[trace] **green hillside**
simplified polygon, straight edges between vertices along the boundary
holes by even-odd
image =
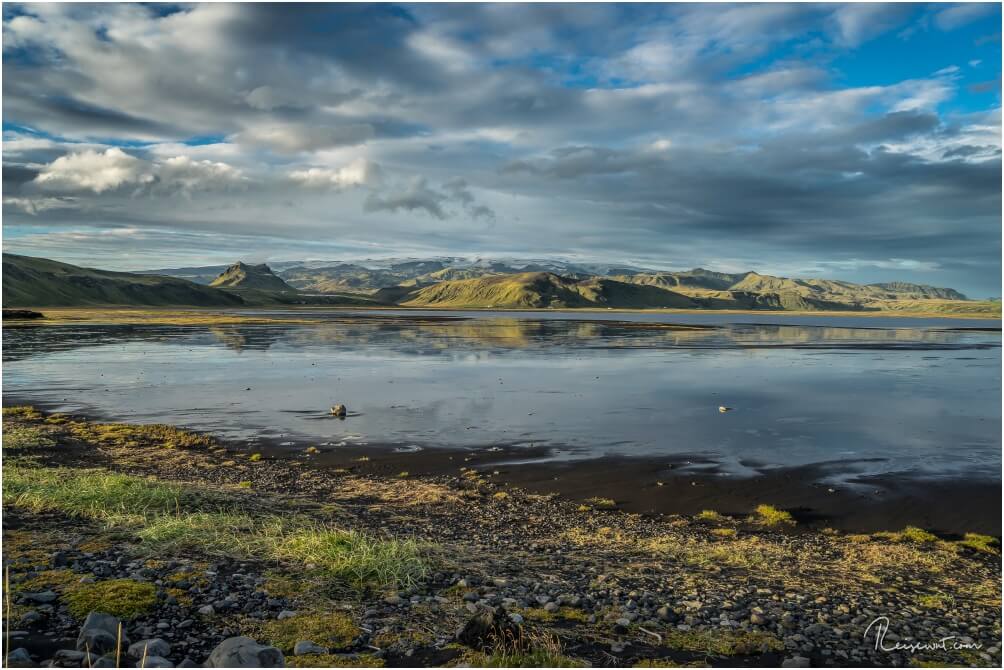
[[[172,277],[106,271],[79,267],[46,259],[4,253],[2,257],[3,303],[7,307],[87,306],[106,305],[165,306],[241,306],[245,301],[236,295]]]
[[[445,281],[403,293],[392,290],[379,291],[375,296],[410,306],[524,308],[596,307],[632,308],[653,307],[697,307],[696,303],[685,296],[656,287],[630,284],[609,279],[593,278],[579,281],[543,271],[510,275],[485,276],[481,278]]]

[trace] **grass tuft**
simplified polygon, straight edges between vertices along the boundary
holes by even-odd
[[[596,497],[585,499],[585,502],[590,504],[595,507],[601,509],[612,509],[616,507],[616,501],[610,498]]]
[[[974,533],[966,533],[963,539],[956,544],[972,549],[980,553],[995,554],[999,553],[998,547],[1000,546],[1000,542],[995,538],[991,536]]]
[[[759,523],[767,526],[790,525],[795,525],[795,521],[790,513],[786,511],[780,510],[771,505],[761,504],[756,507],[755,512],[756,518]]]

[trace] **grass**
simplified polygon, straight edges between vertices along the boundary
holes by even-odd
[[[327,612],[323,613],[307,613],[281,620],[272,620],[265,623],[262,628],[262,639],[289,655],[298,641],[307,640],[334,650],[349,648],[361,631],[349,616],[340,612]]]
[[[670,648],[709,655],[726,656],[749,655],[784,651],[784,645],[782,641],[771,634],[754,631],[700,630],[681,631],[672,629],[665,632],[664,644]]]
[[[319,655],[287,656],[285,660],[287,667],[308,667],[327,668],[332,667],[336,668],[349,667],[385,667],[385,661],[371,654],[363,654],[348,656],[341,656],[334,654],[323,654]]]
[[[59,569],[55,570],[44,570],[37,573],[33,576],[14,585],[15,589],[20,592],[36,592],[48,590],[52,590],[61,591],[71,585],[79,583],[81,575],[75,573],[67,569]]]
[[[616,507],[616,501],[610,498],[596,497],[592,497],[585,500],[585,502],[597,508],[604,509],[612,509]]]
[[[560,640],[554,635],[521,629],[519,637],[496,640],[492,647],[484,651],[467,650],[462,660],[472,667],[500,667],[504,668],[527,667],[582,667],[582,663],[563,654]]]
[[[917,544],[936,543],[940,540],[935,535],[920,528],[912,526],[908,526],[901,531],[886,531],[874,533],[873,536],[878,538],[885,539],[895,542],[904,542]]]
[[[755,512],[755,520],[765,526],[795,525],[795,521],[789,512],[780,510],[773,506],[765,504],[761,504],[756,507]]]
[[[699,520],[709,522],[718,523],[724,521],[725,517],[719,513],[713,510],[703,510],[695,517]]]
[[[102,471],[76,470],[63,468],[39,469],[9,466],[4,469],[3,488],[3,503],[35,511],[60,511],[73,516],[90,518],[116,523],[140,523],[149,518],[173,512],[183,503],[195,502],[198,498],[179,485],[152,482],[141,478],[109,473]]]
[[[182,486],[104,472],[60,468],[43,470],[9,466],[4,471],[3,503],[35,511],[59,511],[72,516],[101,520],[110,525],[130,527],[145,549],[161,552],[196,550],[217,555],[263,556],[298,565],[313,564],[329,578],[360,586],[366,584],[381,586],[412,585],[427,574],[427,566],[420,545],[412,540],[377,539],[357,532],[329,527],[299,516],[253,515],[228,505],[227,499],[192,491]]]
[[[327,577],[355,585],[394,586],[414,584],[427,574],[427,566],[419,544],[410,540],[379,540],[357,532],[331,528],[302,519],[273,516],[255,516],[238,512],[195,512],[176,516],[163,516],[153,520],[137,532],[138,538],[151,550],[159,552],[195,549],[218,555],[261,556],[304,566],[312,565]]]
[[[86,584],[82,584],[66,589],[64,600],[70,613],[79,619],[86,617],[91,611],[99,611],[123,619],[129,619],[150,612],[156,603],[156,589],[152,584],[128,579],[117,579]]]

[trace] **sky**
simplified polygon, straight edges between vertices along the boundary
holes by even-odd
[[[669,270],[696,267],[867,282],[900,280],[954,287],[975,297],[1001,296],[1001,8],[999,4],[263,4],[3,4],[3,249],[95,267],[124,270],[248,261],[458,256],[547,258],[624,263]]]

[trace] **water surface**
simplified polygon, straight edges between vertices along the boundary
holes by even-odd
[[[317,323],[205,327],[61,325],[4,330],[4,397],[72,411],[97,413],[129,421],[174,423],[244,441],[267,437],[289,446],[363,444],[404,451],[438,447],[466,449],[506,445],[550,447],[554,458],[581,459],[605,454],[679,457],[682,453],[737,475],[761,468],[841,461],[843,473],[909,473],[913,475],[999,479],[1001,464],[1001,337],[997,321],[708,314],[388,312],[313,313]],[[342,421],[327,414],[332,403],[346,403],[351,415]],[[709,326],[683,329],[665,328],[667,322]]]

